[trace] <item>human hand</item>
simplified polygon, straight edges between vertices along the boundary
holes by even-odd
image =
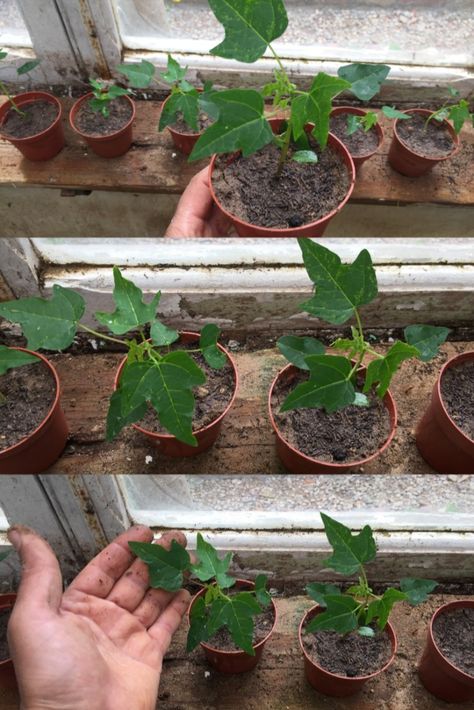
[[[174,216],[166,232],[165,237],[203,237],[212,238],[229,236],[232,226],[231,222],[218,209],[213,201],[209,185],[209,168],[204,168],[191,179],[179,202]]]
[[[152,542],[153,532],[144,526],[135,526],[115,539],[83,569],[63,594],[60,566],[48,543],[30,529],[15,525],[8,533],[8,538],[21,557],[22,579],[8,629],[9,644],[16,672],[22,703],[22,710],[151,710],[155,708],[163,657],[189,603],[189,594],[185,589],[175,593],[149,588],[147,566],[136,558],[128,547],[128,541]],[[168,548],[173,538],[185,546],[186,540],[184,534],[172,531],[164,534],[158,543]]]

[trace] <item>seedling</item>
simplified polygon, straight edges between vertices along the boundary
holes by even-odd
[[[426,120],[425,125],[426,127],[432,119],[441,123],[444,120],[448,120],[452,121],[453,127],[456,134],[459,134],[465,122],[470,121],[474,127],[474,112],[471,113],[469,109],[469,103],[464,99],[460,99],[457,103],[448,105],[448,101],[439,109],[433,112]],[[452,98],[457,98],[460,92],[452,87],[448,87],[448,90]]]
[[[6,346],[0,345],[0,376],[4,374],[11,369],[38,362],[38,357],[30,355],[21,351],[8,348]],[[0,391],[0,407],[5,405],[7,401],[6,396]]]
[[[365,566],[376,558],[376,545],[371,527],[367,525],[357,534],[352,534],[350,529],[323,513],[320,513],[324,526],[327,539],[333,550],[333,554],[323,562],[325,567],[345,576],[358,575],[358,583],[350,586],[344,593],[335,584],[312,583],[307,586],[306,591],[325,611],[315,616],[304,629],[306,633],[324,630],[330,630],[345,634],[356,630],[360,635],[373,637],[375,634],[374,625],[381,631],[385,628],[395,602],[407,601],[414,606],[424,602],[437,585],[436,581],[426,579],[404,578],[400,580],[400,589],[387,588],[381,597],[375,594],[369,584]]]
[[[351,135],[361,128],[365,132],[367,132],[379,122],[378,114],[372,111],[367,111],[365,115],[361,115],[347,114],[347,135]],[[398,119],[405,120],[410,119],[410,116],[403,112],[399,111],[392,107],[388,106],[383,106],[381,110],[386,117],[390,119]]]
[[[126,89],[109,82],[96,79],[89,79],[93,95],[93,99],[90,99],[89,104],[94,112],[99,112],[107,119],[110,115],[110,106],[111,102],[120,97],[131,93],[130,89]]]
[[[253,590],[232,592],[237,581],[227,573],[232,559],[232,553],[227,553],[224,558],[220,559],[215,548],[198,533],[197,537],[196,564],[192,563],[191,558],[187,550],[174,540],[169,551],[158,545],[130,541],[129,546],[135,554],[148,565],[150,586],[172,592],[176,592],[183,586],[186,575],[193,574],[203,585],[206,593],[193,604],[190,614],[190,627],[187,640],[187,650],[192,651],[199,643],[209,641],[220,628],[227,627],[235,645],[250,655],[255,655],[252,643],[254,624],[254,617],[262,613],[272,600],[266,588],[267,578],[263,575],[257,576]]]
[[[384,356],[373,350],[363,331],[359,307],[373,301],[378,295],[377,279],[369,252],[364,248],[352,264],[342,264],[338,255],[319,244],[308,239],[298,239],[307,272],[314,285],[314,296],[300,306],[301,310],[335,325],[341,325],[353,317],[357,323],[351,327],[352,337],[336,339],[329,348],[336,352],[346,351],[346,356],[326,354],[326,347],[318,340],[311,337],[283,336],[277,343],[279,349],[289,362],[301,369],[309,372],[309,379],[299,384],[286,398],[281,408],[282,412],[299,408],[323,408],[329,413],[351,405],[368,406],[369,402],[367,394],[374,386],[377,396],[383,399],[394,375],[403,361],[416,356],[425,362],[434,357],[450,332],[447,328],[428,325],[414,325],[406,327],[404,333],[406,342],[396,341]],[[358,387],[358,380],[361,376],[360,369],[369,354],[373,359],[368,363],[362,387]]]
[[[192,421],[195,403],[193,388],[206,383],[206,375],[190,354],[200,352],[208,365],[216,370],[226,365],[226,355],[216,346],[220,332],[217,326],[209,324],[202,329],[199,342],[194,349],[178,350],[169,347],[179,339],[178,332],[169,328],[156,317],[161,294],[159,291],[148,304],[144,302],[141,289],[123,277],[118,267],[113,267],[114,285],[113,297],[116,307],[113,313],[96,312],[93,317],[115,335],[124,335],[130,331],[138,331],[138,337],[120,339],[97,331],[80,321],[85,311],[85,302],[81,295],[70,289],[54,284],[52,296],[48,299],[33,297],[0,303],[0,316],[21,325],[30,350],[45,348],[49,350],[63,350],[71,345],[78,331],[85,331],[99,340],[106,340],[125,347],[129,353],[122,371],[119,387],[111,396],[107,420],[107,440],[113,440],[125,426],[144,418],[150,403],[162,426],[181,441],[195,447],[198,443],[192,432]],[[15,351],[7,349],[2,355],[4,368],[17,366]],[[149,340],[144,332],[146,327],[149,331]]]
[[[13,110],[23,118],[28,115],[18,107],[4,82],[0,80],[0,90],[7,98],[10,103]],[[24,63],[16,69],[17,76],[27,75],[40,64],[40,60],[31,60]],[[4,50],[0,49],[0,61],[6,58],[9,54]]]

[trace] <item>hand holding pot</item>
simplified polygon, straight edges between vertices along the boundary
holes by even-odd
[[[128,546],[129,541],[152,542],[153,534],[149,528],[136,526],[119,536],[86,566],[63,594],[60,567],[49,545],[32,530],[18,526],[9,530],[8,537],[20,556],[23,568],[21,585],[9,626],[9,642],[24,710],[35,710],[46,707],[50,710],[104,710],[112,707],[116,710],[151,710],[155,708],[163,657],[189,603],[189,593],[183,589],[175,594],[149,588],[147,566],[134,557]],[[181,533],[171,532],[164,535],[158,543],[168,548],[173,538],[183,545],[187,542]]]

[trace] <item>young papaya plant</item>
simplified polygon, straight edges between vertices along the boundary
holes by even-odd
[[[299,384],[286,398],[281,408],[282,412],[300,408],[323,408],[329,413],[350,405],[365,406],[369,404],[367,394],[375,387],[376,394],[382,399],[388,389],[392,378],[404,360],[415,357],[425,362],[434,357],[450,332],[448,328],[421,324],[408,326],[404,331],[406,342],[398,341],[392,344],[385,355],[376,352],[367,340],[363,330],[359,308],[375,300],[378,294],[376,274],[369,251],[363,249],[352,264],[343,264],[339,256],[322,245],[307,239],[298,239],[308,277],[314,283],[314,294],[311,299],[300,306],[301,310],[335,325],[340,325],[354,317],[355,325],[351,326],[351,338],[337,338],[329,348],[337,354],[326,354],[326,347],[318,340],[311,337],[284,336],[277,341],[278,348],[290,363],[301,369],[309,372],[309,379]],[[363,386],[359,389],[357,381],[367,355],[372,358],[367,365]]]
[[[193,563],[187,550],[176,541],[172,542],[170,550],[150,543],[130,542],[129,545],[134,554],[148,565],[150,586],[172,592],[176,592],[184,585],[185,575],[194,575],[203,585],[206,593],[197,599],[190,611],[190,627],[187,640],[187,650],[191,651],[201,642],[209,641],[220,628],[227,627],[231,637],[236,645],[250,655],[255,655],[252,641],[254,626],[254,617],[262,613],[272,600],[266,588],[267,579],[264,574],[257,576],[253,590],[233,591],[236,581],[228,572],[233,553],[227,553],[223,559],[219,558],[216,549],[198,533],[196,555],[197,561]]]
[[[131,93],[130,89],[123,88],[109,81],[105,81],[97,79],[89,79],[90,86],[94,97],[89,100],[89,104],[92,110],[96,112],[100,112],[104,118],[108,118],[110,114],[110,106],[111,102],[120,97]]]
[[[350,586],[343,593],[337,584],[311,583],[306,588],[308,595],[326,610],[317,615],[306,625],[305,632],[309,633],[321,630],[333,630],[343,635],[356,630],[361,636],[375,636],[374,626],[382,631],[388,622],[394,603],[407,601],[414,606],[424,602],[437,585],[437,581],[426,579],[404,578],[400,580],[399,589],[391,587],[385,590],[382,596],[375,594],[370,586],[365,566],[376,558],[376,544],[371,527],[367,525],[357,534],[353,534],[349,528],[324,513],[320,513],[324,526],[327,539],[332,548],[332,555],[322,563],[325,567],[345,576],[358,575],[358,582]]]
[[[206,325],[201,331],[199,343],[192,349],[182,350],[169,347],[180,339],[178,332],[167,327],[156,316],[161,294],[157,293],[149,303],[144,303],[142,291],[131,281],[124,278],[119,268],[113,267],[114,285],[113,297],[116,308],[112,313],[96,312],[93,317],[114,336],[94,330],[81,322],[85,309],[85,302],[81,295],[70,289],[55,284],[50,299],[31,297],[0,303],[0,316],[21,325],[29,349],[35,351],[40,348],[51,350],[63,350],[71,345],[78,331],[82,331],[101,339],[122,345],[128,353],[118,389],[112,394],[107,419],[107,440],[113,440],[125,426],[141,420],[151,404],[161,424],[168,432],[189,445],[196,446],[197,442],[192,432],[192,422],[195,404],[193,388],[205,383],[206,375],[193,358],[192,353],[201,353],[208,365],[216,370],[226,365],[226,357],[216,344],[221,330],[213,324]],[[16,351],[7,348],[2,352],[3,368],[15,367],[18,363]],[[118,339],[115,335],[125,335],[131,331],[138,331],[138,337]],[[149,330],[149,339],[144,330]]]
[[[474,127],[474,112],[470,112],[469,103],[466,99],[459,99],[456,103],[452,104],[446,102],[438,109],[430,114],[426,120],[425,127],[433,120],[440,122],[444,120],[451,121],[456,134],[459,134],[465,122],[470,122]],[[452,87],[448,87],[448,91],[452,99],[459,97],[459,91]]]
[[[18,107],[4,82],[0,80],[0,90],[7,98],[11,105],[11,108],[19,115],[24,118],[27,114]],[[21,65],[16,70],[17,75],[20,76],[27,75],[40,64],[40,60],[30,60]],[[4,60],[8,56],[8,52],[0,48],[0,61]]]
[[[377,113],[373,111],[368,111],[363,115],[347,114],[347,135],[352,135],[358,130],[368,131],[380,121]],[[381,110],[384,116],[393,120],[397,119],[406,120],[410,119],[409,115],[390,106],[383,106]]]

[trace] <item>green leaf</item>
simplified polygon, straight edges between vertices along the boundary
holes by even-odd
[[[316,583],[311,583],[306,586],[306,591],[309,596],[322,607],[326,607],[326,602],[325,597],[329,595],[330,596],[336,596],[341,594],[340,588],[337,586],[332,584]]]
[[[235,583],[235,578],[226,575],[233,555],[228,552],[222,560],[218,557],[216,549],[209,543],[205,541],[201,533],[197,533],[197,547],[196,554],[198,559],[198,563],[192,566],[192,571],[201,581],[206,582],[214,578],[219,586],[226,589],[232,587]]]
[[[190,611],[190,627],[188,633],[186,649],[190,653],[198,644],[209,639],[208,620],[208,611],[203,597],[199,597],[192,605]]]
[[[150,330],[150,334],[153,344],[157,346],[166,346],[171,344],[175,342],[179,339],[179,333],[175,330],[169,328],[158,320],[156,320],[152,325]]]
[[[259,604],[264,608],[268,606],[271,601],[271,597],[270,593],[266,590],[267,581],[267,577],[263,574],[259,574],[255,580],[255,589],[254,587],[255,596]]]
[[[390,67],[382,64],[373,64],[356,63],[343,66],[338,69],[338,75],[351,83],[350,91],[358,98],[364,101],[368,101],[380,91],[381,84],[385,81],[390,71]]]
[[[283,0],[209,0],[209,4],[218,21],[222,24],[225,30],[225,40],[211,50],[211,54],[248,63],[254,62],[264,54],[270,42],[281,36],[287,28],[288,18]]]
[[[376,392],[379,397],[383,397],[386,393],[389,387],[392,378],[403,361],[420,355],[418,348],[400,341],[396,341],[391,347],[385,356],[370,362],[367,368],[366,380],[364,385],[363,392],[368,392],[375,383],[379,383]]]
[[[378,118],[377,114],[369,110],[362,118],[362,122],[363,126],[365,132],[367,132],[374,126],[378,123]]]
[[[129,546],[133,553],[147,564],[149,575],[149,582],[151,587],[156,588],[163,589],[170,592],[175,592],[182,588],[184,579],[183,573],[190,569],[190,557],[186,549],[179,544],[175,539],[171,544],[170,551],[158,544],[145,543],[141,542],[128,542]]]
[[[350,596],[342,595],[329,595],[325,597],[326,607],[326,611],[319,614],[312,619],[306,627],[306,632],[311,633],[320,630],[333,630],[341,634],[349,633],[358,627],[358,621],[356,611],[358,607],[358,602]]]
[[[450,107],[449,112],[449,120],[453,121],[453,126],[456,134],[459,134],[465,122],[470,119],[469,103],[465,100],[461,100],[457,105]]]
[[[127,77],[128,81],[133,88],[147,88],[152,81],[155,73],[155,68],[153,64],[146,60],[142,59],[139,63],[129,64],[119,64],[116,69]]]
[[[181,68],[180,64],[168,53],[167,72],[160,72],[160,76],[166,83],[173,84],[179,84],[184,78],[187,72],[188,67]]]
[[[409,120],[411,119],[411,115],[398,110],[393,107],[387,105],[382,107],[382,111],[385,116],[390,119],[394,119]]]
[[[77,331],[78,323],[85,310],[85,303],[83,298],[72,290],[54,284],[51,298],[46,299],[34,297],[0,303],[0,316],[12,322],[20,324],[27,341],[29,349],[36,350],[43,348],[54,350],[62,350],[68,347],[73,341]]]
[[[38,66],[40,65],[41,61],[39,60],[32,60],[26,62],[19,67],[18,67],[16,71],[18,76],[26,74],[30,72]]]
[[[186,123],[193,132],[198,133],[199,131],[198,119],[199,111],[199,103],[198,105],[199,94],[196,89],[186,93],[177,92],[172,94],[164,105],[160,116],[159,127],[159,132],[176,121],[180,113]]]
[[[310,379],[306,382],[300,383],[286,398],[280,410],[282,412],[300,408],[323,408],[328,412],[336,411],[354,402],[355,394],[354,388],[349,378],[351,370],[351,362],[346,358],[328,355],[311,355],[306,358],[306,362],[310,370]]]
[[[438,584],[436,581],[427,579],[404,578],[400,580],[400,587],[410,604],[415,606],[423,602],[428,598],[428,594],[434,590]]]
[[[376,555],[376,546],[371,528],[367,525],[357,534],[352,534],[350,529],[322,512],[320,514],[323,521],[327,538],[333,549],[333,555],[324,561],[324,565],[344,575],[352,575],[359,571],[361,566],[373,560]]]
[[[413,325],[405,328],[404,333],[405,339],[408,344],[418,348],[420,359],[424,362],[428,361],[439,354],[439,346],[445,342],[451,330],[447,328],[428,325]]]
[[[295,139],[306,123],[314,123],[315,125],[312,134],[317,140],[322,150],[326,147],[329,130],[330,115],[332,108],[332,99],[343,90],[350,87],[350,84],[343,79],[330,76],[321,71],[314,79],[309,93],[301,98],[306,102],[298,101],[296,110],[297,116],[297,126],[294,130]],[[303,120],[303,126],[300,124]]]
[[[111,85],[105,95],[107,100],[113,100],[119,97],[127,95],[131,93],[129,89],[114,85]]]
[[[260,608],[257,604],[255,609],[249,604],[247,598],[242,598],[249,593],[244,592],[231,597],[229,602],[224,606],[223,613],[223,618],[233,640],[236,645],[250,655],[254,656],[255,652],[253,648],[253,631],[254,627],[253,616],[261,612]]]
[[[95,317],[100,323],[106,326],[109,330],[115,334],[123,334],[135,328],[154,321],[161,293],[157,292],[150,304],[143,303],[143,292],[132,281],[128,280],[123,277],[119,268],[115,266],[113,270],[114,278],[114,288],[113,297],[116,307],[114,313],[100,312],[96,312]]]
[[[226,153],[241,150],[244,156],[250,155],[274,140],[270,125],[264,116],[264,99],[257,91],[233,89],[216,93],[213,97],[213,101],[219,109],[219,116],[217,121],[207,128],[203,135],[198,140],[190,156],[191,161],[207,157],[215,153]]]
[[[380,630],[384,629],[386,625],[393,607],[396,602],[405,600],[408,597],[402,592],[393,588],[388,588],[380,599],[373,601],[369,604],[365,620],[366,624],[370,624],[375,619]]]
[[[227,358],[224,352],[217,347],[217,343],[221,330],[214,324],[206,324],[202,330],[200,336],[200,342],[199,346],[203,356],[209,366],[215,369],[221,369],[227,364]]]
[[[342,324],[352,316],[356,308],[375,299],[378,293],[376,275],[369,252],[363,249],[352,264],[342,264],[339,256],[321,245],[309,239],[298,239],[308,275],[315,285],[315,294],[311,300],[301,305],[301,309],[334,324]]]
[[[347,114],[347,135],[351,135],[355,133],[360,128],[361,122],[361,116],[353,114]]]
[[[305,358],[309,355],[319,355],[325,353],[325,345],[316,339],[311,337],[283,336],[277,342],[277,346],[282,355],[291,363],[297,367],[304,370],[310,370]]]
[[[8,56],[8,52],[4,51],[5,50],[0,50],[0,60],[2,60]]]
[[[33,355],[15,349],[0,345],[0,375],[5,374],[8,370],[25,365],[40,362],[39,358]]]

